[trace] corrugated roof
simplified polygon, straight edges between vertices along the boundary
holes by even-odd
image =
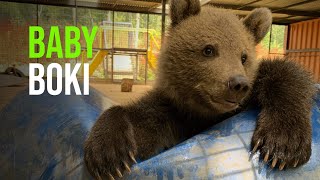
[[[266,7],[270,8],[273,13],[274,23],[279,24],[288,24],[310,19],[320,18],[320,0],[252,0],[201,0],[202,4],[210,4],[216,6],[234,10],[234,12],[242,16],[246,15],[255,8],[260,7]],[[149,13],[161,13],[161,4],[162,0],[6,0],[9,1],[31,3],[54,5],[65,6],[74,6],[92,8],[111,10],[132,12]],[[168,14],[168,9],[166,11]]]
[[[270,9],[273,13],[273,19],[274,23],[279,24],[288,24],[306,20],[311,19],[320,18],[320,0],[262,0],[237,0],[239,1],[231,0],[210,0],[209,4],[229,9],[237,10],[242,11],[241,15],[248,13],[255,8],[262,7],[266,7]],[[282,17],[278,17],[281,13]]]

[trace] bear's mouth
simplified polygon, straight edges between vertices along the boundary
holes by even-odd
[[[240,103],[235,101],[229,100],[224,100],[227,102],[233,104],[238,104]]]
[[[223,109],[223,111],[231,111],[236,109],[240,106],[241,102],[241,100],[239,101],[238,99],[234,98],[220,97],[218,98],[210,93],[204,89],[201,89],[201,91],[197,91],[200,96],[202,100],[202,101],[198,103],[203,103],[203,105],[205,105],[209,108],[214,108]]]
[[[239,105],[239,103],[237,102],[235,102],[227,100],[223,100],[216,102],[218,103],[224,107],[228,109],[230,108],[231,109],[236,109]]]
[[[219,106],[225,109],[234,109],[238,108],[238,107],[240,103],[241,102],[233,101],[235,100],[221,99],[217,100],[213,97],[209,95],[211,103]]]

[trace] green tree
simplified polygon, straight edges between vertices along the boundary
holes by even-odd
[[[269,47],[269,41],[270,43],[270,50],[275,49],[279,52],[283,52],[284,46],[284,42],[286,26],[282,25],[272,25],[271,33],[271,42],[270,39],[270,30],[265,37],[261,42],[262,47],[268,49]]]

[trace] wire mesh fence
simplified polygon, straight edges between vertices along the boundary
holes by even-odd
[[[37,24],[37,5],[27,4],[23,5],[18,3],[14,3],[4,2],[0,1],[0,41],[1,39],[0,48],[0,72],[4,72],[8,67],[14,66],[24,73],[26,75],[28,75],[28,63],[33,62],[37,62],[37,60],[28,58],[29,43],[28,38],[29,38],[28,31],[28,26],[33,26]]]
[[[102,79],[117,82],[124,78],[131,78],[137,83],[143,83],[149,80],[154,80],[154,76],[156,69],[156,63],[161,42],[161,15],[110,11],[94,9],[56,6],[8,2],[0,1],[0,37],[2,42],[0,46],[0,72],[4,72],[6,68],[14,65],[28,76],[28,64],[31,62],[38,62],[42,64],[46,67],[51,63],[59,63],[63,68],[65,63],[71,63],[73,67],[77,63],[87,63],[94,64],[99,63],[94,68],[90,67],[93,72],[90,76],[92,78]],[[62,49],[64,52],[65,46],[65,26],[76,26],[81,29],[85,25],[91,33],[94,26],[98,26],[98,31],[96,35],[92,46],[93,50],[93,55],[90,59],[86,57],[87,45],[82,33],[79,41],[81,45],[81,54],[79,57],[70,59],[63,57],[58,57],[57,53],[53,52],[51,57],[44,56],[37,59],[29,59],[29,26],[41,26],[44,30],[45,34],[44,43],[47,49],[50,30],[53,26],[58,26]],[[82,76],[84,72],[80,71],[77,76]],[[107,51],[102,57],[100,51]],[[75,51],[75,46],[72,46],[72,50]]]

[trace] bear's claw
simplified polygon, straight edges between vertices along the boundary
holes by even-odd
[[[269,164],[270,169],[278,168],[276,169],[281,170],[288,168],[295,168],[306,163],[310,158],[312,150],[311,149],[311,141],[310,134],[304,132],[308,132],[309,128],[308,126],[303,127],[300,123],[299,131],[294,131],[289,128],[283,128],[279,127],[279,123],[265,123],[267,122],[274,121],[274,116],[263,114],[259,116],[261,117],[260,121],[253,135],[251,144],[252,152],[250,156],[260,150],[260,156],[265,164]],[[279,119],[284,119],[280,117]]]
[[[264,162],[267,162],[269,158],[269,150],[268,150],[264,158]]]
[[[255,145],[252,151],[253,154],[256,152],[260,144],[260,138]]]
[[[131,173],[131,170],[129,166],[126,162],[123,162],[125,169],[129,172],[127,173]]]
[[[109,173],[108,173],[111,180],[115,180],[115,178]]]
[[[279,169],[280,171],[284,169],[287,164],[288,163],[274,156],[275,157],[269,160],[270,154],[270,152],[271,151],[267,150],[264,156],[263,162],[264,161],[266,163],[271,162],[270,168],[272,169],[276,167],[277,163],[279,163]],[[261,144],[262,141],[259,139],[253,148],[252,152],[251,150],[252,155],[256,153],[258,149]],[[296,159],[294,162],[293,166],[292,167],[296,168],[299,163],[299,159]]]
[[[298,158],[295,162],[294,166],[292,167],[297,167],[298,163],[299,163],[299,159]]]
[[[104,138],[110,141],[102,143],[95,143],[90,139],[86,141],[85,150],[85,157],[84,157],[86,165],[90,173],[98,180],[110,179],[112,180],[117,179],[123,177],[125,173],[130,173],[131,171],[130,167],[135,163],[137,163],[133,152],[136,150],[129,150],[127,147],[134,148],[134,145],[130,144],[120,143],[127,148],[125,153],[120,150],[125,148],[116,146],[114,142],[115,140],[111,141],[110,139]],[[119,139],[125,142],[130,142],[130,139],[126,139],[125,136],[123,139]],[[113,149],[118,151],[116,156]],[[109,146],[105,146],[105,144],[109,144]]]
[[[102,179],[99,173],[98,172],[97,170],[95,173],[96,177],[98,180],[102,180]]]
[[[286,164],[286,162],[282,162],[279,167],[280,172],[282,170],[283,170]]]
[[[271,167],[272,169],[276,166],[278,159],[276,156],[272,161]]]
[[[120,178],[123,177],[123,176],[119,169],[117,168],[116,167],[116,172],[117,174]]]
[[[133,154],[130,150],[129,155],[130,157],[134,163],[137,163],[136,159],[135,159]]]

